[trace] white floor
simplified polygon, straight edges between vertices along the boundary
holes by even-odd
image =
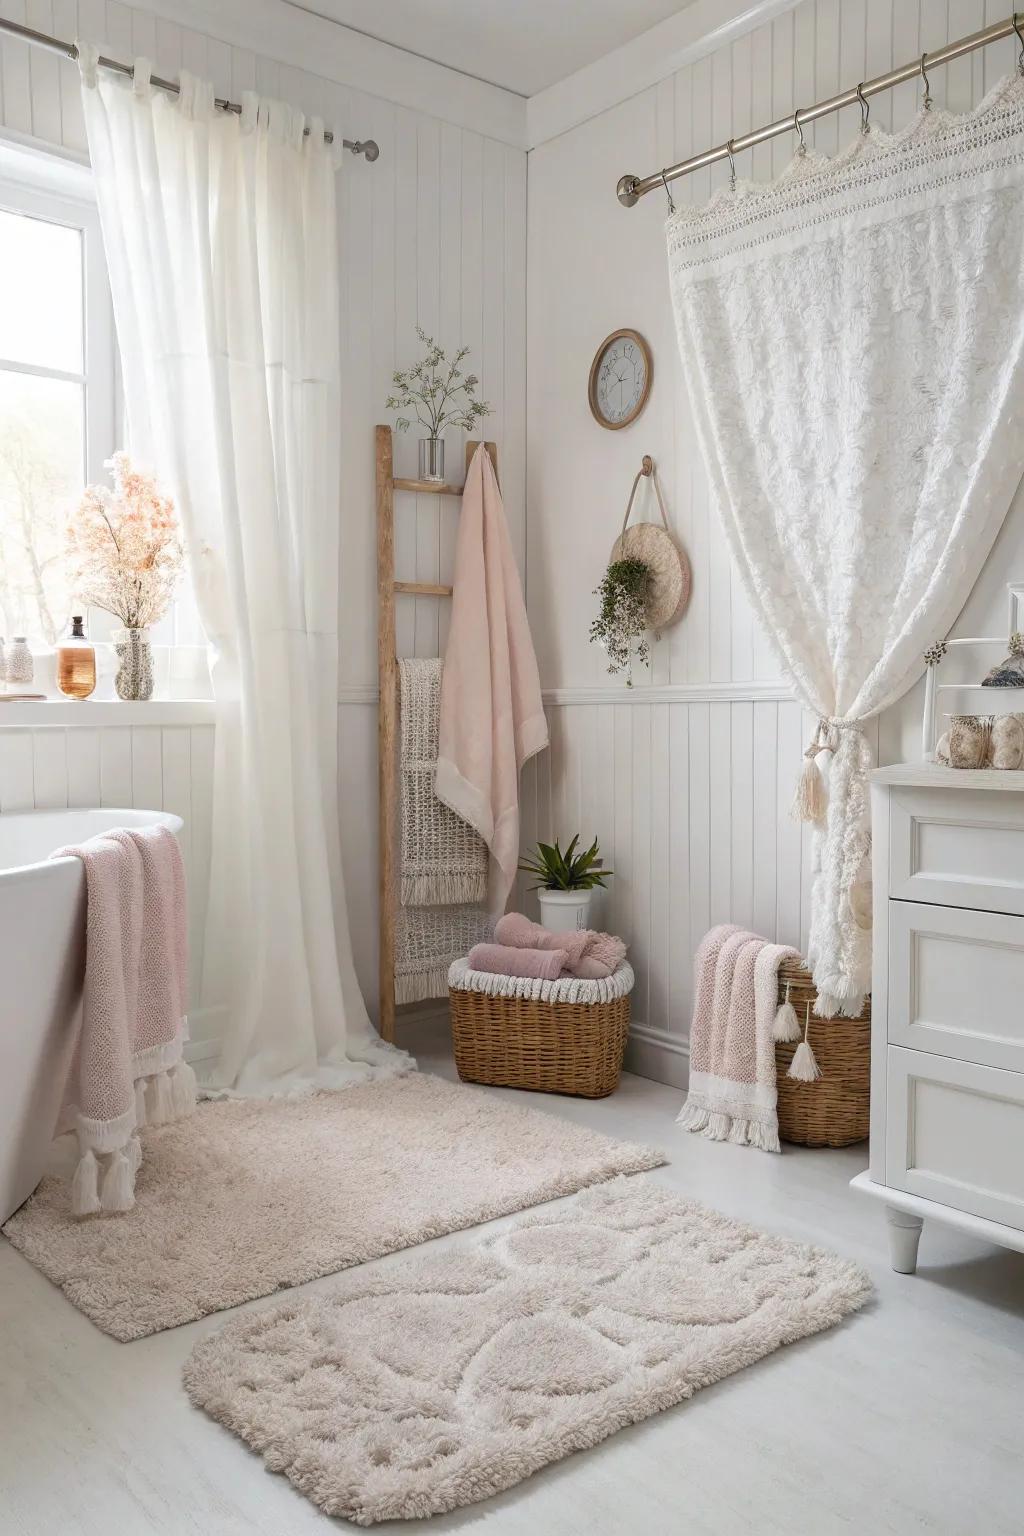
[[[586,1452],[555,1465],[499,1498],[430,1522],[431,1533],[488,1531],[506,1536],[735,1535],[826,1536],[839,1532],[1002,1536],[1021,1532],[1024,1468],[1021,1455],[1024,1256],[985,1247],[926,1222],[917,1277],[898,1277],[888,1268],[883,1209],[847,1191],[848,1179],[865,1164],[864,1150],[812,1152],[793,1149],[774,1157],[688,1135],[673,1125],[679,1092],[629,1076],[612,1099],[595,1103],[530,1095],[540,1109],[664,1147],[671,1165],[650,1175],[742,1219],[838,1250],[865,1263],[879,1287],[876,1301],[839,1329],[795,1346]],[[196,1339],[221,1324],[221,1316],[127,1345],[105,1337],[15,1251],[0,1240],[0,1534],[10,1536],[307,1536],[347,1527],[321,1515],[229,1434],[190,1406],[180,1385],[180,1367]],[[442,1038],[418,1052],[422,1068],[455,1075]],[[438,1241],[465,1245],[475,1238],[470,1231]],[[423,1530],[411,1521],[387,1530]]]

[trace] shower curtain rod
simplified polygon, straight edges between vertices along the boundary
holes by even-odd
[[[1024,74],[1024,37],[1020,28],[1024,25],[1024,16],[1014,12],[1011,17],[926,54],[918,59],[807,108],[798,108],[796,112],[771,124],[737,137],[721,145],[642,178],[632,174],[622,175],[617,184],[617,198],[624,207],[632,207],[647,193],[658,188],[667,189],[668,182],[720,161],[733,158],[735,154],[787,132],[801,132],[803,125],[920,76],[924,79],[927,99],[927,69],[948,63],[969,53],[1015,34],[1021,42],[1021,62],[1018,67]]]
[[[78,43],[64,41],[47,35],[10,20],[0,18],[0,31],[29,44],[64,56],[74,61],[79,59]],[[355,154],[362,154],[370,163],[379,157],[379,147],[374,140],[356,141],[342,139],[343,146]],[[112,72],[131,77],[135,74],[132,66],[101,55],[98,60],[99,66]],[[150,83],[159,89],[176,95],[180,93],[180,83],[152,75]],[[215,106],[225,111],[241,115],[242,105],[223,98],[215,98]],[[326,143],[334,143],[334,134],[325,129],[324,138]]]

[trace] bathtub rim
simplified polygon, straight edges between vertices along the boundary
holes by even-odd
[[[25,821],[44,816],[77,815],[99,812],[105,815],[123,815],[132,818],[127,827],[166,825],[177,837],[185,827],[184,818],[173,812],[150,810],[144,807],[114,807],[98,806],[58,807],[36,807],[31,810],[4,812],[0,820],[14,819]],[[15,875],[25,875],[33,871],[62,868],[74,865],[81,867],[81,862],[73,854],[54,859],[49,856],[26,863],[0,867],[0,881]],[[140,815],[150,818],[143,823],[136,820]],[[94,832],[90,836],[101,836],[103,832]],[[103,830],[108,831],[115,829],[116,824]]]

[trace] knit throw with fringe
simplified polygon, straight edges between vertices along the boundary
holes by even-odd
[[[193,1069],[183,1060],[188,979],[186,886],[182,857],[174,834],[164,826],[114,830],[79,845],[58,850],[52,858],[78,857],[84,868],[86,888],[86,954],[82,1004],[72,1057],[66,1075],[58,1133],[76,1132],[79,1156],[69,1192],[73,1216],[128,1212],[135,1204],[135,1179],[143,1156],[138,1128],[163,1124],[193,1112],[197,1098]]]
[[[711,1138],[780,1153],[773,1029],[777,1006],[779,965],[784,958],[797,956],[797,950],[771,942],[733,925],[721,925],[711,930],[702,941],[696,957],[696,991],[690,1035],[689,1093],[677,1123]]]
[[[399,660],[401,720],[401,905],[424,907],[482,902],[487,894],[488,850],[478,833],[437,798],[434,787],[438,753],[438,738],[443,662],[439,659],[404,658]]]

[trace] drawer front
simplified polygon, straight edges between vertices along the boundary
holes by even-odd
[[[890,793],[889,895],[901,899],[1024,915],[1024,795],[1011,792],[894,787]]]
[[[1024,1231],[1024,1075],[889,1046],[887,1056],[886,1184],[893,1187]]]
[[[996,913],[895,901],[888,903],[889,953],[887,1029],[889,1043],[1024,1073],[1024,918]]]

